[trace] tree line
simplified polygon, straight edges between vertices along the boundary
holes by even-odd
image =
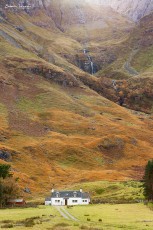
[[[20,192],[17,181],[19,180],[17,178],[13,178],[13,176],[11,172],[11,166],[7,164],[0,164],[0,208],[4,207],[6,206],[9,199],[13,199],[18,197],[20,193]]]

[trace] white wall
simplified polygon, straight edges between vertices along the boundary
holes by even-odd
[[[68,201],[68,205],[81,205],[82,203],[82,198],[78,198],[72,197],[74,198],[69,198]],[[77,202],[74,202],[75,201]]]
[[[90,199],[87,199],[77,198],[74,197],[72,198],[67,199],[67,205],[73,205],[71,206],[80,205],[88,205],[90,203]],[[51,205],[56,206],[64,206],[65,204],[65,199],[61,198],[52,198],[51,201]],[[45,204],[48,205],[50,204]]]
[[[45,205],[51,205],[51,201],[45,201]]]
[[[65,205],[65,200],[62,198],[57,198],[59,197],[55,198],[51,198],[52,205],[54,206],[58,206]]]
[[[82,199],[82,205],[88,205],[90,203],[90,199]]]

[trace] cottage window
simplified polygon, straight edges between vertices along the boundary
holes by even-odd
[[[59,197],[59,192],[57,192],[56,195],[56,197]]]
[[[55,200],[56,203],[59,203],[61,201],[59,200]]]
[[[75,200],[72,200],[73,203],[77,203],[79,201]]]
[[[83,202],[89,202],[87,200],[83,200]]]
[[[73,193],[75,198],[77,196],[77,192],[76,192]]]

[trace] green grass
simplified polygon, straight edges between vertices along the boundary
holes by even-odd
[[[4,57],[14,57],[23,58],[27,60],[31,59],[32,58],[37,61],[38,60],[40,60],[36,55],[31,52],[26,51],[22,49],[14,47],[8,43],[6,42],[0,42],[0,51],[1,49],[0,55],[0,59],[4,59]]]
[[[8,227],[13,225],[13,230],[22,229],[20,230],[30,227],[34,230],[40,229],[41,230],[48,229],[53,230],[58,229],[77,230],[81,229],[94,230],[117,230],[121,229],[130,230],[153,230],[153,212],[146,206],[142,204],[117,204],[113,205],[109,204],[102,204],[98,205],[76,206],[66,210],[80,221],[76,222],[69,220],[65,220],[58,212],[54,207],[48,206],[39,206],[35,208],[20,208],[4,209],[0,210],[0,228],[4,226]]]
[[[144,199],[143,192],[142,183],[140,182],[135,181],[119,182],[112,182],[104,181],[101,181],[97,182],[90,182],[81,184],[82,189],[89,192],[92,198],[92,202],[95,203],[132,203],[138,202]],[[80,187],[80,185],[76,185],[70,188],[71,189],[79,189]]]
[[[103,205],[99,205],[79,206],[73,207],[73,208],[69,210],[69,212],[83,222],[86,227],[89,224],[87,219],[90,219],[90,225],[98,229],[109,230],[125,229],[128,230],[132,229],[135,230],[139,229],[144,230],[149,230],[153,229],[153,215],[152,211],[148,209],[145,205],[141,204],[120,204],[116,205],[104,204]],[[103,221],[98,221],[101,220]]]
[[[30,227],[34,230],[38,230],[38,229],[42,230],[47,229],[57,229],[56,227],[62,225],[60,226],[64,226],[64,227],[69,225],[74,226],[74,222],[70,223],[66,220],[62,218],[55,208],[50,206],[39,206],[36,208],[22,208],[4,209],[0,210],[0,229],[2,226],[13,225],[13,229],[27,229],[25,228]],[[20,225],[18,226],[15,225]]]
[[[152,67],[153,69],[153,47],[151,47],[153,46],[149,47],[146,49],[142,49],[141,52],[137,53],[133,59],[132,64],[138,71],[143,72],[147,70],[151,70]]]

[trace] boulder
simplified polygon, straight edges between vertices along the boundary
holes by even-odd
[[[0,159],[6,161],[7,162],[11,162],[12,161],[12,157],[10,152],[6,150],[0,150]]]

